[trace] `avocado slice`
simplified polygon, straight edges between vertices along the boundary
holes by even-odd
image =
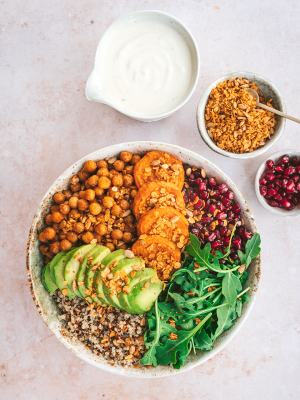
[[[67,289],[68,291],[66,294],[66,296],[72,299],[76,296],[75,292],[66,285],[63,283],[65,282],[64,275],[65,267],[67,264],[78,250],[77,248],[73,250],[72,250],[61,258],[58,262],[54,267],[55,282],[58,287],[60,290]]]
[[[110,251],[107,247],[99,246],[97,247],[101,247],[105,250],[100,251],[99,249],[99,254],[98,258],[94,252],[93,255],[93,262],[92,267],[86,270],[85,285],[85,286],[91,290],[95,287],[93,283],[94,283],[95,275],[97,271],[93,268],[95,264],[100,263],[109,253],[110,255]],[[102,301],[96,296],[95,298],[95,293],[93,293],[93,301],[97,303],[102,303]]]
[[[125,258],[119,261],[115,268],[110,272],[113,274],[120,274],[121,270],[125,272],[127,276],[133,269],[133,266],[140,266],[144,265],[140,258],[136,257],[133,258]],[[122,305],[120,301],[120,294],[123,292],[117,293],[116,291],[112,291],[115,293],[111,296],[111,294],[110,296],[111,290],[108,286],[104,286],[103,289],[105,297],[108,299],[112,306],[116,308],[123,309]],[[130,279],[130,276],[127,277]]]
[[[103,267],[95,273],[94,280],[94,285],[95,291],[98,295],[98,299],[104,303],[104,304],[109,305],[111,304],[105,296],[103,290],[103,286],[102,281],[101,272],[105,270],[107,266],[115,262],[115,261],[119,261],[125,258],[125,250],[121,249],[115,251],[111,253],[103,259],[101,265],[102,263]]]
[[[90,270],[92,266],[93,265],[98,262],[101,262],[103,258],[109,254],[110,250],[107,248],[103,246],[97,245],[95,245],[91,252],[86,255],[83,260],[83,261],[80,266],[77,276],[77,283],[79,282],[83,282],[83,284],[77,286],[80,293],[83,298],[90,297],[88,301],[89,303],[93,303],[93,299],[89,296],[86,293],[87,288],[84,282],[85,282],[86,274],[87,270]],[[88,266],[88,260],[90,256],[93,258],[92,263],[91,262]]]
[[[46,265],[43,271],[42,281],[44,277],[44,280],[45,284],[48,291],[51,293],[55,291],[58,288],[56,284],[55,285],[54,267],[63,256],[67,254],[67,252],[61,252],[57,254],[56,254],[52,260]],[[51,271],[53,271],[53,279],[52,276]]]
[[[147,278],[140,280],[138,276],[138,281],[131,286],[130,285],[130,290],[127,300],[133,310],[137,314],[142,314],[148,312],[159,295],[162,290],[163,282],[158,279],[156,273],[152,276],[151,272],[145,270],[151,270],[151,268],[147,268],[143,271],[142,271]],[[157,278],[157,283],[151,282],[151,277]],[[145,289],[145,283],[149,281],[149,286]]]
[[[49,292],[50,292],[50,291],[45,281],[45,273],[47,268],[49,269],[50,262],[43,268],[42,272],[42,276],[41,277],[42,283],[45,289]]]
[[[73,289],[73,281],[77,279],[77,276],[79,269],[81,263],[80,263],[79,259],[83,259],[95,246],[96,245],[85,245],[78,248],[77,248],[75,252],[73,252],[73,256],[67,263],[65,267],[64,274],[64,280],[67,281],[67,285],[70,290],[74,292],[78,297],[83,298],[85,297],[83,297],[78,289],[74,290]]]

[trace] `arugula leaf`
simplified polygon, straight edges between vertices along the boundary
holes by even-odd
[[[195,346],[196,349],[201,350],[210,350],[212,349],[213,339],[208,335],[204,329],[203,329],[199,332],[197,332],[194,338]]]
[[[140,364],[145,365],[150,365],[157,366],[156,349],[159,344],[160,332],[160,316],[158,306],[158,302],[156,298],[155,305],[156,326],[156,328],[155,335],[153,341],[149,343],[144,342],[146,343],[145,344],[148,349],[147,353],[144,356],[140,361]]]
[[[238,317],[240,317],[242,313],[242,306],[243,304],[241,300],[237,300],[236,306],[235,309]]]
[[[200,267],[203,267],[218,271],[221,270],[218,259],[216,257],[212,258],[210,253],[211,247],[210,243],[207,243],[203,249],[204,250],[201,250],[200,245],[200,243],[196,236],[192,234],[190,234],[190,245],[186,246],[185,250],[189,255],[193,256]]]
[[[177,305],[178,306],[182,308],[186,308],[191,309],[193,308],[193,305],[189,303],[185,300],[185,298],[180,295],[176,293],[169,293],[170,297],[172,297]]]
[[[191,345],[190,342],[193,337],[202,327],[212,314],[210,312],[201,322],[193,329],[189,331],[182,330],[177,332],[177,336],[178,336],[176,340],[168,340],[164,346],[157,347],[156,352],[157,361],[162,365],[168,365],[171,363],[178,368],[182,365],[189,354],[191,349]]]
[[[238,253],[240,260],[241,265],[245,264],[247,269],[251,261],[251,260],[258,256],[261,250],[260,246],[261,242],[260,235],[257,233],[255,233],[250,240],[247,241],[245,248],[245,254],[240,250],[238,250]]]
[[[236,314],[235,307],[233,307],[226,303],[223,303],[223,307],[218,306],[220,307],[217,309],[217,319],[218,317],[217,329],[215,333],[214,338],[215,339],[225,330],[230,328],[233,324],[233,323],[236,318]]]
[[[225,298],[230,306],[234,306],[236,304],[237,298],[237,294],[241,291],[242,287],[239,277],[234,274],[235,273],[229,272],[231,273],[226,274],[223,280],[222,281],[222,292]]]

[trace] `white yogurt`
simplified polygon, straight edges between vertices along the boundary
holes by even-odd
[[[174,28],[162,22],[150,20],[140,20],[132,24],[124,26],[108,35],[97,55],[95,66],[97,73],[101,76],[102,90],[108,102],[122,111],[143,115],[159,115],[176,108],[186,97],[190,89],[192,76],[192,55],[189,47],[184,37]]]

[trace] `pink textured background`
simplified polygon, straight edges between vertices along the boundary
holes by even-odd
[[[230,72],[246,70],[258,73],[272,80],[282,92],[290,115],[300,116],[300,30],[299,26],[300,4],[298,0],[232,1],[168,0],[73,1],[3,0],[0,6],[1,167],[0,184],[0,232],[1,254],[0,285],[0,400],[113,399],[201,399],[205,400],[250,399],[299,399],[300,352],[299,347],[300,320],[299,291],[299,219],[285,220],[268,213],[259,203],[254,192],[255,170],[268,154],[287,148],[300,149],[299,125],[288,120],[283,138],[266,154],[253,160],[231,160],[213,153],[199,137],[195,120],[195,110],[202,92],[215,79]],[[25,263],[26,243],[31,222],[38,204],[51,183],[70,165],[83,156],[99,148],[120,142],[150,139],[177,144],[200,153],[223,169],[241,189],[254,214],[262,237],[263,249],[262,282],[253,311],[240,332],[222,352],[203,365],[177,376],[155,380],[140,380],[124,378],[93,368],[70,353],[50,332],[36,310],[28,288]],[[84,93],[85,83],[91,69],[97,44],[103,32],[116,19],[131,12],[146,9],[159,9],[180,18],[194,34],[201,56],[201,71],[198,86],[190,101],[174,115],[163,121],[147,124],[134,121],[103,105],[87,102]]]

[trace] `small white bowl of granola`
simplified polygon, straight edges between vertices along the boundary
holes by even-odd
[[[197,108],[197,122],[199,133],[206,144],[214,151],[227,157],[243,159],[255,157],[265,152],[278,141],[284,130],[285,124],[285,119],[275,115],[258,107],[256,108],[249,94],[236,88],[243,88],[250,87],[259,92],[260,98],[260,102],[266,103],[278,110],[286,112],[284,100],[279,90],[267,79],[259,75],[249,72],[235,72],[227,75],[216,80],[206,89],[201,98]],[[224,85],[217,85],[223,83],[224,81]]]

